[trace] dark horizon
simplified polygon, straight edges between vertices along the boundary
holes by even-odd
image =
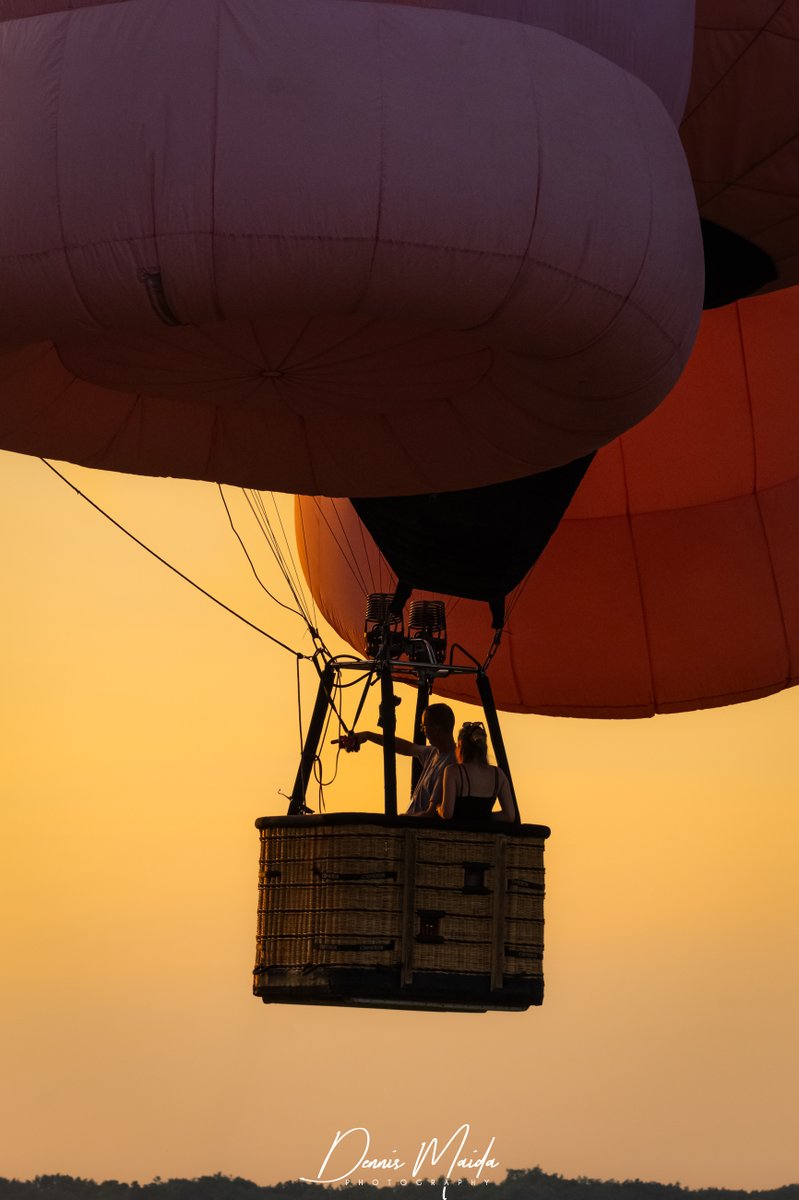
[[[777,1188],[750,1191],[724,1188],[688,1188],[679,1184],[640,1180],[600,1180],[583,1177],[571,1179],[536,1168],[510,1169],[501,1182],[456,1180],[449,1184],[444,1177],[376,1186],[372,1183],[352,1181],[336,1184],[309,1183],[301,1180],[284,1181],[269,1185],[259,1185],[244,1178],[218,1174],[190,1179],[180,1178],[166,1179],[156,1176],[148,1183],[108,1180],[98,1181],[58,1174],[37,1176],[26,1181],[0,1177],[0,1200],[20,1200],[29,1196],[46,1197],[50,1200],[113,1200],[117,1197],[158,1196],[160,1200],[310,1200],[319,1188],[344,1194],[357,1187],[360,1200],[391,1189],[393,1194],[421,1197],[419,1188],[429,1188],[438,1196],[445,1186],[452,1189],[479,1188],[486,1200],[676,1200],[690,1195],[705,1200],[732,1200],[736,1197],[746,1197],[752,1200],[799,1200],[799,1183],[790,1183]],[[469,1194],[458,1190],[446,1200]]]

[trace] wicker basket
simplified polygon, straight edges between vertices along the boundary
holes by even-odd
[[[255,994],[267,1002],[350,1005],[454,1011],[521,1010],[543,1002],[543,848],[550,831],[544,826],[480,825],[365,814],[263,818],[256,822],[261,838]]]

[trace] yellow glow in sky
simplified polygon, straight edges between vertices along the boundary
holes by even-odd
[[[525,1014],[449,1015],[264,1006],[251,997],[258,849],[254,818],[284,811],[298,758],[295,661],[189,589],[90,510],[36,460],[1,455],[4,585],[0,602],[3,653],[2,904],[0,1023],[6,1034],[0,1090],[0,1175],[23,1177],[55,1172],[124,1179],[230,1173],[263,1183],[316,1173],[337,1129],[369,1127],[375,1152],[411,1154],[423,1138],[448,1136],[466,1120],[481,1150],[492,1136],[501,1168],[534,1166],[565,1175],[681,1181],[685,1186],[774,1187],[799,1180],[797,1157],[799,842],[798,692],[737,707],[626,724],[509,716],[502,723],[525,819],[549,824],[545,1004]],[[68,474],[137,534],[203,585],[294,646],[311,647],[300,623],[262,596],[231,534],[214,486],[113,476],[66,468]],[[369,747],[341,762],[329,809],[380,808],[380,753]],[[280,586],[267,554],[253,542],[263,574]],[[412,700],[399,707],[401,734],[411,726]],[[306,668],[303,705],[310,712],[314,679]]]

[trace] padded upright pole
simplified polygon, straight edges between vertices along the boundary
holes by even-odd
[[[390,665],[386,662],[381,670],[381,686],[380,725],[382,730],[383,744],[385,813],[388,816],[397,816],[397,790],[395,734],[396,728],[396,706]]]
[[[421,729],[421,718],[428,705],[432,686],[426,677],[418,679],[418,684],[414,725],[414,743],[424,746],[425,738]],[[414,756],[412,764],[411,779],[411,795],[412,795],[422,771],[422,762]]]
[[[489,732],[497,763],[508,778],[515,814],[516,821],[520,823],[520,815],[501,730],[492,691],[488,677],[482,670],[476,677],[476,681],[488,727]]]
[[[300,764],[292,792],[288,811],[288,815],[298,815],[304,810],[307,787],[318,751],[331,698],[334,676],[331,666],[326,666],[321,674],[315,705],[309,724],[302,752]]]

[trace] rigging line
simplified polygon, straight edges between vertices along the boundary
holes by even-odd
[[[349,557],[335,534],[329,521],[325,519],[325,523],[336,540],[336,544],[350,565],[350,570],[358,573],[358,577],[364,590],[364,595],[368,595],[369,590],[366,578],[356,555],[341,513],[340,505],[334,496],[331,500],[331,506],[349,551]],[[349,504],[352,509],[352,500],[344,499],[344,504]]]
[[[314,767],[315,777],[319,783],[320,799],[323,805],[323,789],[332,785],[337,777],[341,752],[341,745],[337,746],[333,767],[333,773],[329,779],[325,780],[321,754],[327,739],[334,710],[330,708],[328,712],[322,736],[319,743],[320,749],[314,760]]]
[[[311,623],[310,615],[304,607],[298,595],[297,596],[294,592],[283,571],[283,580],[296,602],[296,611],[289,607],[289,611],[298,613],[301,618],[305,623],[312,637],[317,638],[317,631]],[[278,569],[282,571],[280,559],[275,558]],[[274,554],[274,547],[270,546],[269,538],[266,542]]]
[[[358,685],[361,681],[357,678],[352,680],[348,683],[343,683],[339,685],[341,691],[351,688]],[[373,685],[374,679],[369,683],[369,687]]]
[[[296,611],[298,611],[301,617],[305,619],[305,613],[302,609],[302,606],[300,604],[296,604]],[[242,495],[247,499],[247,503],[250,503],[250,500],[248,500],[247,493],[245,488],[241,488]],[[260,525],[257,514],[253,514],[253,516],[256,516],[256,520],[261,532],[265,534],[264,529]],[[296,603],[296,597],[289,587],[289,592],[292,593],[292,598]],[[250,504],[251,513],[252,511],[252,504]],[[291,612],[290,606],[287,606]],[[277,564],[280,566],[280,563]],[[271,544],[270,549],[271,551]],[[226,507],[227,509],[227,504]],[[249,557],[251,556],[246,556]]]
[[[295,498],[295,512],[299,517],[299,522],[302,539],[302,544],[305,562],[309,570],[309,559],[304,517],[302,505]],[[313,591],[309,589],[310,596],[314,614],[315,622],[318,622],[318,612]],[[295,517],[295,528],[297,522]]]
[[[227,502],[224,496],[222,485],[217,483],[219,494],[226,512],[231,529],[236,537],[257,581],[265,593],[278,605],[304,620],[304,614],[288,605],[276,597],[266,586],[260,577],[242,538],[235,525]]]
[[[203,595],[256,632],[290,653],[298,659],[311,657],[295,650],[255,624],[206,590],[147,545],[83,492],[46,459],[41,456],[40,461],[87,503],[129,538],[159,562]]]
[[[507,601],[506,612],[506,619],[505,628],[507,628],[511,615],[527,589],[532,583],[533,572],[535,568],[535,563],[528,573],[516,587],[510,595],[510,597]]]
[[[333,696],[334,688],[328,694],[329,708],[333,711],[348,734],[351,732],[338,707],[337,709]],[[312,656],[309,656],[321,678],[322,672],[317,661],[317,656],[321,653],[323,658],[326,653],[329,659],[329,652],[323,643],[321,649],[317,649],[316,653]],[[352,686],[353,684],[343,685],[339,682],[338,687],[340,693],[344,687]]]
[[[274,533],[270,526],[260,493],[252,489],[242,488],[242,494],[247,503],[263,537],[268,541],[270,548],[275,556],[279,560],[280,556]]]
[[[274,491],[270,491],[269,495],[282,536],[285,547],[284,557],[287,557],[287,562],[291,569],[294,578],[298,586],[301,587],[301,581],[298,569],[294,561],[291,545],[287,536],[279,507],[277,503]]]
[[[352,729],[354,730],[360,717],[373,678],[376,672],[376,667],[373,667],[367,677],[362,695],[352,722]]]
[[[361,589],[363,596],[368,596],[368,591],[364,579],[359,574],[349,559],[329,521],[326,514],[319,501],[319,498],[314,496],[312,498],[319,514],[327,527],[338,548],[343,560],[348,567],[356,582]]]
[[[300,661],[298,657],[296,664],[297,701],[298,724],[299,732],[300,761],[302,759],[304,747],[302,716],[302,704],[301,691],[300,668]]]
[[[334,760],[333,773],[330,783],[334,782],[338,774],[341,752],[341,745],[337,746]]]
[[[310,610],[310,605],[308,605],[305,596],[305,589],[301,573],[297,564],[295,561],[291,543],[287,536],[280,510],[276,500],[274,492],[270,492],[270,496],[282,534],[288,557],[288,562],[299,592],[303,597],[303,601],[306,607]]]
[[[282,552],[265,507],[261,493],[252,489],[242,489],[243,494],[250,508],[252,514],[258,524],[262,534],[268,542],[272,552],[285,575],[286,566]]]
[[[301,610],[308,626],[315,638],[317,634],[316,621],[312,613],[301,585],[297,583],[293,577],[289,564],[265,509],[263,509],[263,514],[260,519],[262,531],[278,566],[282,573],[284,580],[292,595],[297,605]],[[262,499],[253,493],[253,497],[248,497],[248,501],[256,500],[258,507],[263,508]],[[256,509],[252,509],[255,515]]]
[[[482,667],[483,672],[486,673],[491,663],[499,648],[505,627],[496,630]]]
[[[365,562],[368,566],[372,592],[380,592],[384,589],[380,586],[382,579],[376,584],[372,560],[369,554],[366,542],[366,530],[362,521],[358,518],[358,524]],[[382,575],[378,565],[378,577]],[[382,557],[378,548],[378,556]]]
[[[368,593],[363,577],[359,570],[356,574],[357,564],[353,565],[353,561],[348,556],[332,527],[320,502],[320,498],[315,496],[306,497],[313,501],[319,514],[322,518],[338,548],[340,554],[356,581],[365,597]]]
[[[354,563],[357,565],[359,575],[361,576],[364,592],[368,594],[368,590],[365,579],[358,563],[356,554],[348,533],[343,521],[339,504],[334,499],[333,504],[333,509],[338,520],[340,528],[345,539]],[[357,520],[357,516],[350,500],[344,500],[349,504]]]
[[[243,489],[243,493],[279,567],[295,601],[302,612],[310,628],[310,611],[302,592],[302,587],[296,583],[289,568],[286,557],[273,528],[261,495],[251,489]]]
[[[319,745],[319,749],[314,758],[314,771],[315,777],[321,789],[333,782],[334,778],[326,781],[324,779],[324,765],[322,761],[322,752],[328,735],[333,714],[332,707],[328,709]]]
[[[304,579],[304,574],[295,560],[292,545],[284,529],[282,517],[273,492],[270,494],[278,516],[285,541],[289,551],[289,558],[303,596],[305,596],[307,583]],[[317,619],[317,613],[315,599],[310,591],[308,595],[311,610],[314,616],[315,624]],[[296,542],[296,518],[294,524],[296,550],[299,556],[299,546]],[[292,509],[296,506],[296,501],[293,501]],[[307,562],[307,549],[305,558]]]

